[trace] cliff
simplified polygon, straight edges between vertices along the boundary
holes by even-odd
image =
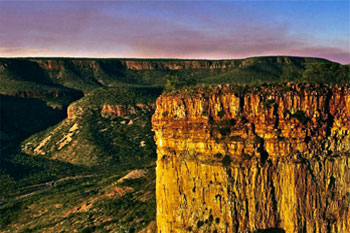
[[[301,232],[350,232],[350,226],[350,94],[349,86],[330,85],[289,84],[283,85],[268,85],[257,87],[233,86],[222,86],[206,89],[197,89],[161,95],[157,101],[156,111],[152,119],[158,155],[156,175],[157,219],[158,232],[284,232],[288,233]]]

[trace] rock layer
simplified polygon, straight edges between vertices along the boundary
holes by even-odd
[[[298,232],[350,232],[350,90],[349,86],[334,86],[302,84],[287,84],[285,85],[269,85],[257,87],[223,86],[206,89],[198,89],[166,94],[158,98],[156,111],[152,120],[157,147],[157,218],[158,232],[266,232],[270,231],[291,233]]]

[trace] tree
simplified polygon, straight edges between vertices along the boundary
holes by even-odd
[[[166,91],[171,91],[180,89],[184,87],[194,86],[197,83],[195,79],[193,78],[184,79],[180,79],[177,75],[166,75],[165,78],[166,79],[165,86],[164,86]]]
[[[306,69],[303,74],[303,80],[308,81],[306,82],[327,83],[350,83],[350,72],[349,65],[333,64],[323,63],[325,64],[311,64],[306,67]]]

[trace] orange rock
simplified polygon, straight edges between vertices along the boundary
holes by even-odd
[[[298,84],[288,85],[274,85],[245,88],[234,86],[222,86],[208,91],[199,89],[181,93],[171,93],[158,98],[156,111],[152,119],[157,147],[157,218],[158,232],[183,232],[190,230],[197,232],[251,232],[261,229],[276,228],[287,233],[302,232],[350,232],[350,159],[350,86],[337,86]]]
[[[102,106],[101,115],[101,116],[105,118],[116,117],[123,117],[127,115],[134,114],[136,113],[136,111],[134,107],[130,105],[106,105],[106,104]]]

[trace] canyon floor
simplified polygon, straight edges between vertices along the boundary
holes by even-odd
[[[265,99],[272,93],[288,92],[288,86],[299,94],[317,84],[316,92],[335,85],[344,91],[350,82],[349,67],[321,59],[292,57],[258,57],[239,60],[226,60],[124,59],[0,58],[0,88],[1,114],[0,141],[1,145],[0,168],[0,232],[156,232],[156,204],[156,188],[158,184],[157,149],[151,119],[156,110],[156,101],[167,96],[182,95],[189,98],[195,90],[216,90],[217,86],[224,89],[226,83],[235,87],[235,94],[242,95],[268,110],[266,118],[257,120],[243,139],[231,133],[231,124],[246,126],[252,119],[248,115],[241,118],[232,117],[225,123],[227,127],[214,127],[219,117],[224,119],[228,112],[215,107],[209,109],[217,109],[210,124],[213,129],[208,139],[197,138],[212,143],[212,148],[227,141],[235,142],[236,150],[244,148],[242,157],[237,158],[237,164],[254,164],[254,169],[269,178],[266,184],[269,193],[261,196],[261,200],[279,200],[269,197],[270,194],[288,191],[292,198],[298,198],[292,185],[284,180],[278,180],[282,185],[272,185],[277,179],[273,172],[287,173],[288,168],[308,177],[310,169],[321,169],[314,164],[285,168],[274,160],[270,164],[269,158],[280,155],[287,156],[297,147],[299,151],[293,161],[299,160],[318,153],[317,146],[326,146],[318,137],[322,133],[310,134],[316,130],[311,123],[314,116],[295,111],[278,113],[280,126],[284,118],[292,120],[301,131],[288,130],[287,126],[280,132],[274,130],[276,119],[269,121],[269,115],[277,116],[273,109],[275,99]],[[328,171],[323,176],[329,190],[341,190],[341,195],[329,193],[332,206],[325,215],[326,232],[342,232],[334,226],[342,208],[334,205],[348,203],[349,199],[337,176],[342,173],[340,160],[344,160],[343,153],[331,153],[332,164],[321,155],[318,161]],[[252,211],[250,202],[246,202],[249,191],[243,178],[231,188],[243,191],[239,197],[242,212],[236,211],[237,226],[230,225],[234,233],[250,224],[255,226],[251,219],[240,215],[247,210],[256,219],[270,218],[264,222],[284,226],[271,230],[284,231],[300,219],[307,219],[313,214],[299,207],[301,217],[288,223],[275,214],[280,207],[271,202],[271,212]],[[224,232],[223,219],[206,213],[196,215],[191,225],[174,232],[210,232]],[[203,167],[192,161],[190,176],[213,172],[208,168],[219,162],[222,179],[228,170],[221,163],[227,152],[223,147],[209,153],[216,158],[208,164],[205,157]],[[159,120],[168,117],[170,121],[182,115],[173,113],[173,108],[179,104],[175,101],[162,112],[158,109]],[[334,110],[326,108],[319,117],[324,120],[324,133],[328,136],[332,135],[330,123],[326,117],[329,112]],[[346,138],[338,138],[335,144],[329,143],[328,147],[336,147],[346,152]],[[302,193],[307,193],[307,189],[320,191],[320,196],[325,189],[310,186],[307,179]],[[287,144],[288,138],[295,138],[298,132],[303,134],[303,144],[297,141]],[[266,140],[260,133],[267,129],[276,141]],[[312,224],[306,224],[302,232],[311,232]],[[317,102],[310,102],[310,109],[321,108]],[[174,162],[174,167],[180,171],[187,168]],[[236,104],[240,102],[232,97],[227,103]],[[304,87],[303,91],[295,91],[296,84]],[[169,148],[176,144],[169,135]],[[344,119],[337,122],[345,127],[347,123]],[[173,151],[167,151],[166,155],[176,154],[175,146]],[[231,175],[236,174],[239,168],[232,168]],[[203,119],[194,119],[194,123],[203,123]],[[335,179],[333,183],[327,183],[331,176]],[[267,224],[258,229],[265,230],[269,228]],[[246,230],[252,231],[259,228],[247,227]],[[226,159],[227,164],[231,164],[233,158]],[[195,186],[199,190],[207,183]],[[324,100],[331,101],[326,93]],[[194,131],[189,134],[202,136]],[[158,141],[158,165],[160,159]],[[169,176],[177,171],[169,170]],[[213,227],[217,220],[219,228]],[[275,144],[284,149],[277,150]],[[265,158],[264,150],[270,157]],[[216,189],[224,188],[216,184]],[[276,87],[268,89],[269,84]],[[285,215],[289,212],[282,208]],[[249,112],[257,111],[253,107]],[[200,145],[195,151],[201,151]],[[182,126],[174,124],[173,128]],[[251,175],[247,170],[247,178]],[[183,219],[186,212],[182,212]]]

